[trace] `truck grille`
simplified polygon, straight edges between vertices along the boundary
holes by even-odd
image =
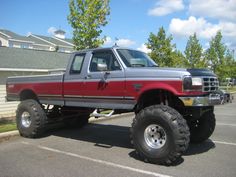
[[[217,78],[215,77],[204,77],[203,80],[203,92],[210,92],[217,91],[219,87],[219,82]]]

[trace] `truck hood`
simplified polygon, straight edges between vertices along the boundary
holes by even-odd
[[[205,69],[194,69],[176,68],[169,68],[155,67],[152,67],[148,68],[128,68],[126,71],[126,77],[131,78],[161,78],[166,79],[164,78],[173,79],[181,79],[185,76],[212,76],[216,77],[216,76],[212,71]]]
[[[193,76],[209,76],[216,77],[216,75],[211,71],[207,69],[187,69],[188,72]]]

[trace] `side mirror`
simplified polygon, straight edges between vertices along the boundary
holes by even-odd
[[[98,64],[97,67],[98,71],[107,71],[107,64]]]

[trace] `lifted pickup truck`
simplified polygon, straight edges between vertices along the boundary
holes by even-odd
[[[214,105],[220,104],[220,95],[216,94],[219,85],[217,77],[211,71],[203,69],[189,69],[161,68],[143,52],[126,48],[112,47],[113,48],[90,49],[72,53],[66,71],[62,73],[37,76],[11,77],[7,79],[7,101],[13,101],[17,100],[21,101],[16,112],[17,126],[19,131],[22,136],[32,138],[40,136],[45,130],[48,124],[57,120],[62,120],[67,124],[76,125],[81,127],[87,124],[91,113],[94,113],[96,117],[102,116],[98,110],[105,109],[113,110],[109,115],[109,117],[112,113],[135,112],[135,116],[130,131],[131,142],[141,159],[148,162],[162,164],[171,164],[175,162],[188,147],[190,141],[195,143],[199,143],[204,141],[210,137],[214,130],[215,126]]]

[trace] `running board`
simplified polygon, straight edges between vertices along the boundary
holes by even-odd
[[[98,109],[95,109],[93,113],[92,114],[95,118],[104,117],[111,117],[114,113],[116,111],[112,110],[110,113],[106,114],[102,114],[98,113]]]

